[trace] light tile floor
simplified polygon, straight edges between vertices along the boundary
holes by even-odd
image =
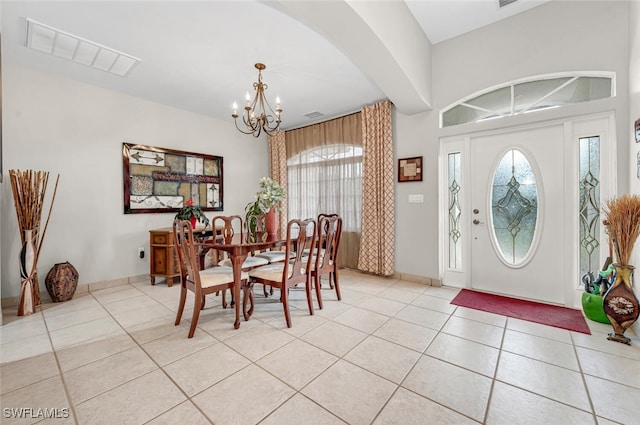
[[[393,279],[384,279],[346,270],[341,273],[343,299],[340,303],[326,284],[323,289],[325,308],[309,317],[303,290],[291,290],[293,327],[287,330],[277,294],[265,300],[260,287],[256,288],[257,307],[251,320],[233,330],[233,310],[220,308],[220,297],[208,296],[194,339],[186,338],[194,300],[190,293],[181,325],[173,326],[180,288],[146,281],[94,291],[61,304],[46,304],[35,315],[19,318],[10,309],[4,312],[5,324],[0,328],[1,424],[213,424],[355,424],[636,424],[640,423],[640,339],[631,334],[633,347],[605,340],[611,326],[590,322],[591,336],[450,305],[457,289],[431,287]]]

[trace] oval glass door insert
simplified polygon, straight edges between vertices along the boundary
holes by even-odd
[[[491,202],[492,229],[499,253],[505,263],[514,266],[522,264],[526,259],[532,247],[536,228],[538,211],[538,194],[536,180],[531,164],[522,152],[516,149],[512,149],[505,154],[500,161],[493,176]]]

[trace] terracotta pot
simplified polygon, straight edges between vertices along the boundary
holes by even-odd
[[[278,231],[279,225],[279,220],[278,215],[273,206],[265,215],[265,226],[266,230],[269,235],[276,235]]]

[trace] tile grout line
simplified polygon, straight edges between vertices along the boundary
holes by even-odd
[[[594,403],[593,402],[589,388],[587,384],[585,375],[582,366],[580,358],[578,354],[577,348],[572,334],[570,332],[570,336],[572,343],[573,350],[575,354],[578,367],[580,374],[581,379],[585,390],[591,411],[593,417],[596,424],[598,424],[597,416]]]
[[[592,412],[568,403],[534,391],[496,378],[495,381],[500,382],[504,384],[521,390],[550,401],[570,408],[576,410],[591,414],[595,417],[594,411],[592,405]],[[552,363],[525,355],[505,350],[505,352],[537,362],[554,367],[560,368],[571,372],[580,374],[581,378],[584,382],[584,375],[582,371],[576,353],[576,362],[577,360],[579,370],[575,370],[570,368]],[[563,342],[537,335],[512,329],[508,329],[508,322],[510,318],[507,317],[505,332],[506,337],[506,330],[510,330],[514,332],[522,333],[528,335],[572,346],[575,354],[575,346],[572,341],[571,344]],[[503,351],[501,348],[500,353],[500,357]],[[572,338],[571,332],[569,337]]]
[[[129,337],[156,366],[185,397],[212,425],[213,421],[201,410],[199,406],[192,402],[191,398],[186,393],[173,379],[139,342],[136,338],[133,337],[130,333],[112,314],[98,299],[94,297],[99,304],[106,310],[109,315]],[[152,370],[135,378],[118,385],[83,402],[93,399],[105,393],[154,372],[156,370]],[[145,422],[145,424],[165,414],[183,403],[183,401],[158,414],[156,417],[152,418]],[[142,291],[145,296],[155,300],[155,299]],[[204,347],[200,350],[195,351],[197,352],[205,349],[208,347]],[[167,309],[169,308],[160,303]],[[213,337],[218,341],[217,338]]]
[[[252,365],[262,370],[280,382],[292,389],[295,392],[288,398],[274,408],[259,421],[258,424],[265,421],[281,407],[298,394],[316,405],[331,415],[346,423],[343,419],[327,409],[315,401],[307,396],[301,391],[314,381],[321,375],[343,358],[335,355],[300,338],[301,336],[306,334],[323,325],[323,323],[308,330],[299,335],[293,335],[277,328],[269,323],[259,319],[254,319],[281,332],[293,337],[292,340],[259,358],[254,361],[244,355],[233,347],[229,345],[224,341],[219,341],[224,345],[249,361],[249,365],[235,372],[219,381],[221,382]],[[319,373],[299,390],[289,384],[260,365],[258,361],[268,356],[274,352],[296,341],[300,341],[336,357],[336,360]],[[218,384],[216,383],[199,392],[201,393]],[[328,321],[333,321],[333,318],[324,318]],[[203,332],[210,333],[206,331],[202,329]],[[289,306],[295,308],[295,306]]]
[[[335,318],[340,316],[343,312],[334,317],[326,318],[326,320],[366,334],[364,338],[353,347],[341,356],[337,356],[321,347],[319,347],[314,344],[301,339],[302,336],[323,325],[323,323],[315,327],[304,332],[300,335],[290,335],[295,338],[283,346],[276,349],[270,353],[260,358],[261,359],[289,344],[297,340],[310,345],[337,358],[321,372],[308,382],[299,390],[293,387],[286,382],[282,381],[279,377],[273,374],[255,362],[252,363],[295,391],[293,395],[275,408],[270,413],[260,420],[261,423],[270,416],[288,401],[296,395],[299,394],[312,402],[328,413],[342,421],[348,423],[347,421],[336,414],[328,410],[317,402],[303,394],[302,390],[311,384],[325,372],[342,360],[366,372],[374,375],[391,383],[397,387],[395,389],[374,417],[373,422],[390,400],[398,389],[400,385],[374,372],[368,370],[359,365],[352,362],[344,357],[365,341],[368,337],[373,336],[377,338],[373,333],[395,316],[386,316],[387,320],[382,324],[372,331],[368,333],[340,322],[336,322]],[[346,303],[350,307],[345,312],[358,306]],[[390,341],[386,341],[392,344],[415,351]],[[269,323],[262,322],[268,325]],[[362,309],[366,311],[370,310]]]
[[[441,361],[474,373],[476,372],[447,361],[433,357],[426,353],[431,345],[436,339],[441,332],[446,335],[442,330],[453,315],[457,308],[450,313],[448,318],[442,325],[440,329],[436,330],[436,333],[429,343],[421,353],[420,356],[408,371],[393,393],[378,412],[376,418],[380,415],[389,402],[397,392],[401,388],[442,407],[457,414],[470,419],[475,422],[480,423],[476,420],[468,415],[429,397],[423,395],[403,386],[403,384],[419,362],[425,356]],[[407,322],[414,324],[413,322]]]
[[[79,422],[76,410],[75,409],[75,404],[72,399],[64,374],[61,367],[60,362],[57,351],[53,343],[47,322],[42,307],[41,310],[42,319],[44,323],[47,334],[56,363],[58,371],[69,406],[70,409],[73,414],[75,424],[79,425]]]
[[[492,400],[499,367],[503,351],[504,342],[508,325],[509,318],[505,316],[505,321],[502,329],[502,336],[499,349],[498,350],[498,357],[496,361],[496,364],[489,392],[489,395],[487,400],[487,404],[483,418],[482,424],[486,424],[488,419]]]

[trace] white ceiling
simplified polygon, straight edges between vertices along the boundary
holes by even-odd
[[[375,73],[363,66],[376,58],[399,57],[379,29],[373,29],[371,13],[377,13],[379,19],[387,19],[381,2],[327,1],[198,1],[178,0],[161,2],[145,1],[17,1],[3,0],[0,4],[2,39],[2,59],[5,64],[16,63],[163,104],[232,122],[231,106],[236,100],[239,104],[258,76],[253,64],[259,61],[268,65],[262,76],[271,102],[278,95],[283,103],[283,128],[288,129],[358,110],[363,106],[388,97],[399,108],[416,100],[408,98],[408,88],[415,87],[421,107],[406,107],[409,112],[430,109],[429,89],[424,89],[419,77],[411,76],[411,65],[423,64],[429,49],[418,51],[416,63],[377,59]],[[394,14],[385,31],[400,33],[418,24],[423,32],[411,33],[415,46],[437,43],[534,7],[549,0],[520,0],[499,10],[496,0],[387,0],[387,6],[404,13]],[[26,48],[26,22],[27,18],[139,58],[141,62],[125,78]],[[343,12],[331,17],[325,25],[313,25],[313,19],[301,19],[307,6],[307,15],[318,15],[317,10],[332,12],[346,5],[356,12],[348,20]],[[386,73],[395,77],[399,68],[406,72],[406,84],[401,88],[391,86],[380,76]],[[365,41],[357,52],[343,41],[346,34],[359,42]],[[311,120],[304,115],[313,112],[325,114],[322,118]],[[382,48],[388,56],[379,55]]]

